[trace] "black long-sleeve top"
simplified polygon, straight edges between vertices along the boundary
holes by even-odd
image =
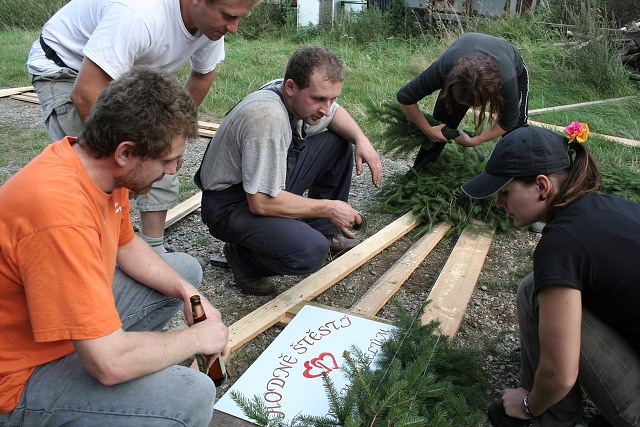
[[[451,69],[460,58],[479,53],[490,56],[496,63],[499,69],[502,94],[504,102],[498,117],[498,124],[507,131],[511,130],[517,126],[519,115],[520,89],[518,85],[518,77],[526,70],[518,49],[512,44],[501,38],[479,33],[465,33],[450,45],[441,56],[426,69],[397,92],[397,99],[400,104],[407,105],[415,104],[423,98],[444,87],[446,77]]]

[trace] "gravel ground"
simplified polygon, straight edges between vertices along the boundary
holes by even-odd
[[[457,338],[460,343],[494,349],[485,357],[485,367],[492,386],[492,396],[505,387],[517,387],[518,357],[514,350],[519,346],[514,301],[518,280],[530,269],[532,252],[540,236],[524,230],[518,230],[509,235],[499,234],[495,236]],[[234,286],[230,270],[209,265],[210,257],[222,256],[222,242],[211,238],[197,211],[167,229],[166,239],[169,246],[197,257],[205,264],[202,291],[221,311],[225,323],[230,325],[270,300],[272,296],[251,296],[243,294]],[[404,237],[318,297],[314,301],[326,305],[348,308],[415,242],[415,237],[410,235]],[[446,236],[402,287],[395,297],[413,313],[417,313],[438,276],[458,236]],[[353,206],[367,216],[369,226],[364,237],[369,237],[397,218],[377,213],[369,173],[367,168],[362,176],[354,177],[350,199]],[[43,129],[39,106],[5,98],[0,100],[0,122],[29,130]],[[257,337],[236,353],[228,365],[232,378],[219,392],[220,396],[237,379],[281,330],[275,326]],[[181,172],[183,184],[190,181],[206,148],[207,139],[199,139],[188,144],[184,167]],[[395,160],[384,157],[383,164],[386,176],[407,170],[410,160]],[[295,277],[280,277],[275,279],[278,294],[300,281]],[[383,318],[393,320],[395,310],[390,303],[377,314]],[[170,328],[186,327],[184,316],[180,313],[172,321]],[[200,120],[216,121],[205,117]],[[137,212],[133,221],[137,223]]]

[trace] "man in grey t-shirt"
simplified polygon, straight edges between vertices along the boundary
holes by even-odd
[[[367,163],[371,171],[373,184],[379,187],[382,177],[382,168],[379,155],[352,117],[334,101],[341,91],[344,74],[343,66],[334,52],[322,46],[305,46],[296,50],[290,59],[283,79],[271,82],[245,98],[225,117],[208,148],[195,179],[202,191],[202,217],[213,236],[225,242],[224,251],[233,273],[236,284],[247,293],[262,295],[272,293],[275,289],[268,277],[275,275],[306,275],[317,271],[322,265],[329,251],[350,249],[358,243],[348,228],[361,222],[361,216],[347,203],[353,167],[354,148],[357,175],[362,172],[362,162]]]

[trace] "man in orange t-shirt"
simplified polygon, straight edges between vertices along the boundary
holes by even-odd
[[[0,424],[15,425],[123,425],[208,425],[213,413],[215,387],[208,377],[178,364],[195,354],[225,354],[229,334],[217,311],[198,290],[203,272],[195,258],[183,253],[158,254],[134,233],[130,217],[128,190],[141,195],[166,174],[175,174],[181,162],[186,139],[197,136],[196,108],[188,94],[171,75],[146,68],[136,68],[113,81],[101,94],[79,138],[68,137],[49,146],[0,188],[0,279]],[[192,324],[189,296],[198,294],[203,302],[208,319],[184,330],[168,333],[160,331],[181,307]]]

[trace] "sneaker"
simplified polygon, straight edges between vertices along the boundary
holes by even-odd
[[[511,417],[506,414],[503,407],[502,403],[495,403],[489,408],[488,413],[488,418],[492,425],[496,427],[536,427],[536,425],[530,422],[532,420],[523,420]]]
[[[223,247],[223,252],[228,264],[231,269],[234,278],[235,284],[239,287],[246,293],[254,295],[268,295],[275,292],[275,287],[271,280],[267,277],[262,277],[248,278],[243,274],[241,269],[231,254],[230,245],[229,243],[225,243]]]
[[[330,236],[326,236],[330,243],[330,252],[334,253],[337,252],[341,252],[346,251],[353,248],[361,242],[357,239],[351,239],[341,234],[337,235]]]
[[[531,224],[530,224],[528,228],[530,232],[540,234],[544,228],[546,224],[543,222],[535,222]]]

